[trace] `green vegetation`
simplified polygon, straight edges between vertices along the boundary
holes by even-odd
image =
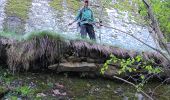
[[[24,40],[30,40],[35,37],[40,37],[49,36],[47,37],[52,38],[58,40],[63,40],[67,37],[64,35],[60,36],[62,35],[54,32],[46,31],[42,31],[40,32],[35,32],[29,33],[24,36],[23,35]]]
[[[161,30],[164,34],[165,35],[167,40],[170,41],[170,20],[169,22],[170,16],[170,1],[168,0],[148,0],[150,3],[152,7],[154,15],[155,15],[158,20]],[[150,20],[146,17],[148,16],[146,7],[145,6],[143,2],[141,1],[143,0],[133,0],[129,2],[128,0],[123,1],[119,0],[121,1],[117,1],[119,2],[113,6],[119,10],[124,11],[128,11],[129,13],[130,11],[129,16],[132,18],[137,22],[143,24],[149,24],[150,22]],[[140,14],[141,16],[138,15]],[[145,19],[145,23],[144,21]],[[142,17],[144,18],[141,18]]]
[[[16,90],[18,92],[22,94],[20,95],[26,96],[30,94],[31,94],[32,90],[29,86],[20,86],[22,87],[17,87]]]
[[[49,2],[50,6],[57,10],[61,11],[62,9],[63,11],[63,7],[62,4],[63,0],[52,0],[50,3]]]
[[[5,8],[6,12],[8,16],[15,16],[20,18],[25,21],[28,17],[28,14],[29,8],[31,5],[32,0],[8,0],[8,1]]]
[[[20,41],[26,40],[30,40],[35,37],[43,37],[48,35],[49,38],[52,38],[58,40],[62,40],[66,41],[68,40],[85,41],[91,43],[96,43],[96,42],[87,38],[82,39],[80,35],[77,35],[76,38],[73,38],[67,35],[61,34],[55,32],[49,31],[38,31],[40,32],[36,31],[38,32],[33,32],[25,34],[26,35],[21,35],[11,32],[0,32],[0,36],[8,38],[10,38]]]
[[[67,8],[68,6],[69,10],[73,11],[75,14],[77,12],[81,5],[79,0],[66,0]],[[62,0],[53,0],[48,4],[52,5],[50,6],[57,10],[62,11],[64,10],[63,6],[63,2],[65,1]]]
[[[128,78],[124,80],[129,81],[128,79],[132,79],[134,82],[138,82],[136,83],[134,83],[134,85],[137,90],[137,92],[142,92],[143,90],[144,84],[145,86],[147,82],[148,83],[149,80],[151,76],[152,76],[152,77],[157,75],[162,72],[163,72],[160,66],[154,66],[154,61],[155,63],[154,59],[148,60],[147,61],[142,58],[143,57],[139,55],[134,58],[122,59],[115,57],[117,56],[111,55],[109,60],[107,60],[103,67],[101,69],[101,74],[104,74],[108,69],[110,64],[118,64],[118,68],[116,69],[119,69],[117,73],[117,75],[122,75],[122,74],[126,76],[126,74]]]
[[[8,86],[11,87],[9,92],[6,94],[4,98],[7,98],[13,100],[17,100],[17,98],[22,98],[44,100],[48,99],[65,98],[66,100],[66,97],[72,99],[80,100],[81,99],[91,100],[95,99],[100,100],[122,100],[122,95],[127,96],[128,96],[130,100],[136,100],[135,97],[135,92],[136,92],[132,86],[111,80],[99,79],[92,79],[80,78],[78,74],[74,75],[70,73],[69,72],[66,78],[62,73],[60,74],[44,72],[40,73],[23,73],[17,74],[13,76],[5,69],[0,68],[0,75],[1,79],[0,88]],[[169,92],[170,86],[168,85],[163,85],[161,86],[155,90],[155,93],[158,94],[157,99],[162,100],[167,100],[170,96],[169,97],[170,90]],[[150,83],[144,86],[144,90],[149,92],[148,88],[153,89],[155,89],[153,88],[159,84],[157,83]],[[61,95],[51,95],[53,94],[53,90],[55,90],[58,89],[61,91],[66,92],[66,94],[64,97]],[[118,88],[122,88],[123,92],[123,94],[117,94],[116,91]],[[44,98],[43,96],[38,97],[36,96],[40,93],[46,94]],[[7,84],[5,80],[10,80],[8,84]],[[19,86],[18,82],[19,83],[21,84]],[[49,85],[49,84],[53,84],[54,85]],[[3,73],[7,73],[6,75]],[[167,91],[166,93],[164,92]]]
[[[170,0],[163,0],[165,1],[159,0],[151,0],[151,4],[155,15],[159,22],[161,30],[165,35],[167,40],[170,41]]]

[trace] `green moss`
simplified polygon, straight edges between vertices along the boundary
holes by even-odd
[[[50,6],[57,10],[63,10],[62,4],[63,0],[53,0],[49,3],[50,5]]]
[[[67,0],[67,4],[69,9],[71,9],[75,14],[77,12],[82,5],[81,4],[79,1],[80,0]]]
[[[26,20],[28,17],[28,12],[31,5],[32,0],[8,0],[8,1],[5,8],[6,12],[7,15],[10,16],[16,16],[22,19],[22,20]]]
[[[66,0],[67,7],[68,7],[70,11],[71,11],[75,14],[77,12],[81,5],[79,0]],[[63,0],[53,0],[48,4],[51,4],[49,5],[55,9],[55,10],[62,11],[64,10],[63,5]]]

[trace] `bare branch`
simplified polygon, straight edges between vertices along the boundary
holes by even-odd
[[[131,85],[137,89],[136,85],[131,82],[128,81],[122,78],[115,76],[112,77],[119,80],[120,80],[126,83]],[[141,90],[142,95],[143,94],[151,100],[155,100],[153,98],[143,91]]]
[[[117,30],[130,36],[134,38],[145,45],[159,53],[167,60],[170,62],[170,61],[169,57],[166,56],[168,55],[166,55],[160,50],[149,45],[143,41],[136,37],[132,34],[129,33],[116,28],[108,26],[102,24],[102,26],[116,30]]]

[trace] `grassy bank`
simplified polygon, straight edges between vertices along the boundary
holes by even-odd
[[[22,20],[26,20],[28,17],[29,7],[30,9],[32,0],[8,0],[6,5],[5,9],[7,16],[15,16],[21,18]]]

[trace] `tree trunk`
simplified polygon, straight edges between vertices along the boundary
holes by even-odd
[[[150,19],[151,23],[150,25],[152,29],[153,29],[155,34],[154,34],[157,41],[158,41],[159,45],[161,48],[163,52],[166,56],[165,58],[170,64],[169,60],[170,62],[170,50],[168,48],[167,43],[165,43],[165,38],[163,34],[160,29],[159,24],[157,20],[154,15],[152,8],[148,1],[149,0],[142,0],[146,7],[148,12],[147,11],[148,15],[149,19]]]

